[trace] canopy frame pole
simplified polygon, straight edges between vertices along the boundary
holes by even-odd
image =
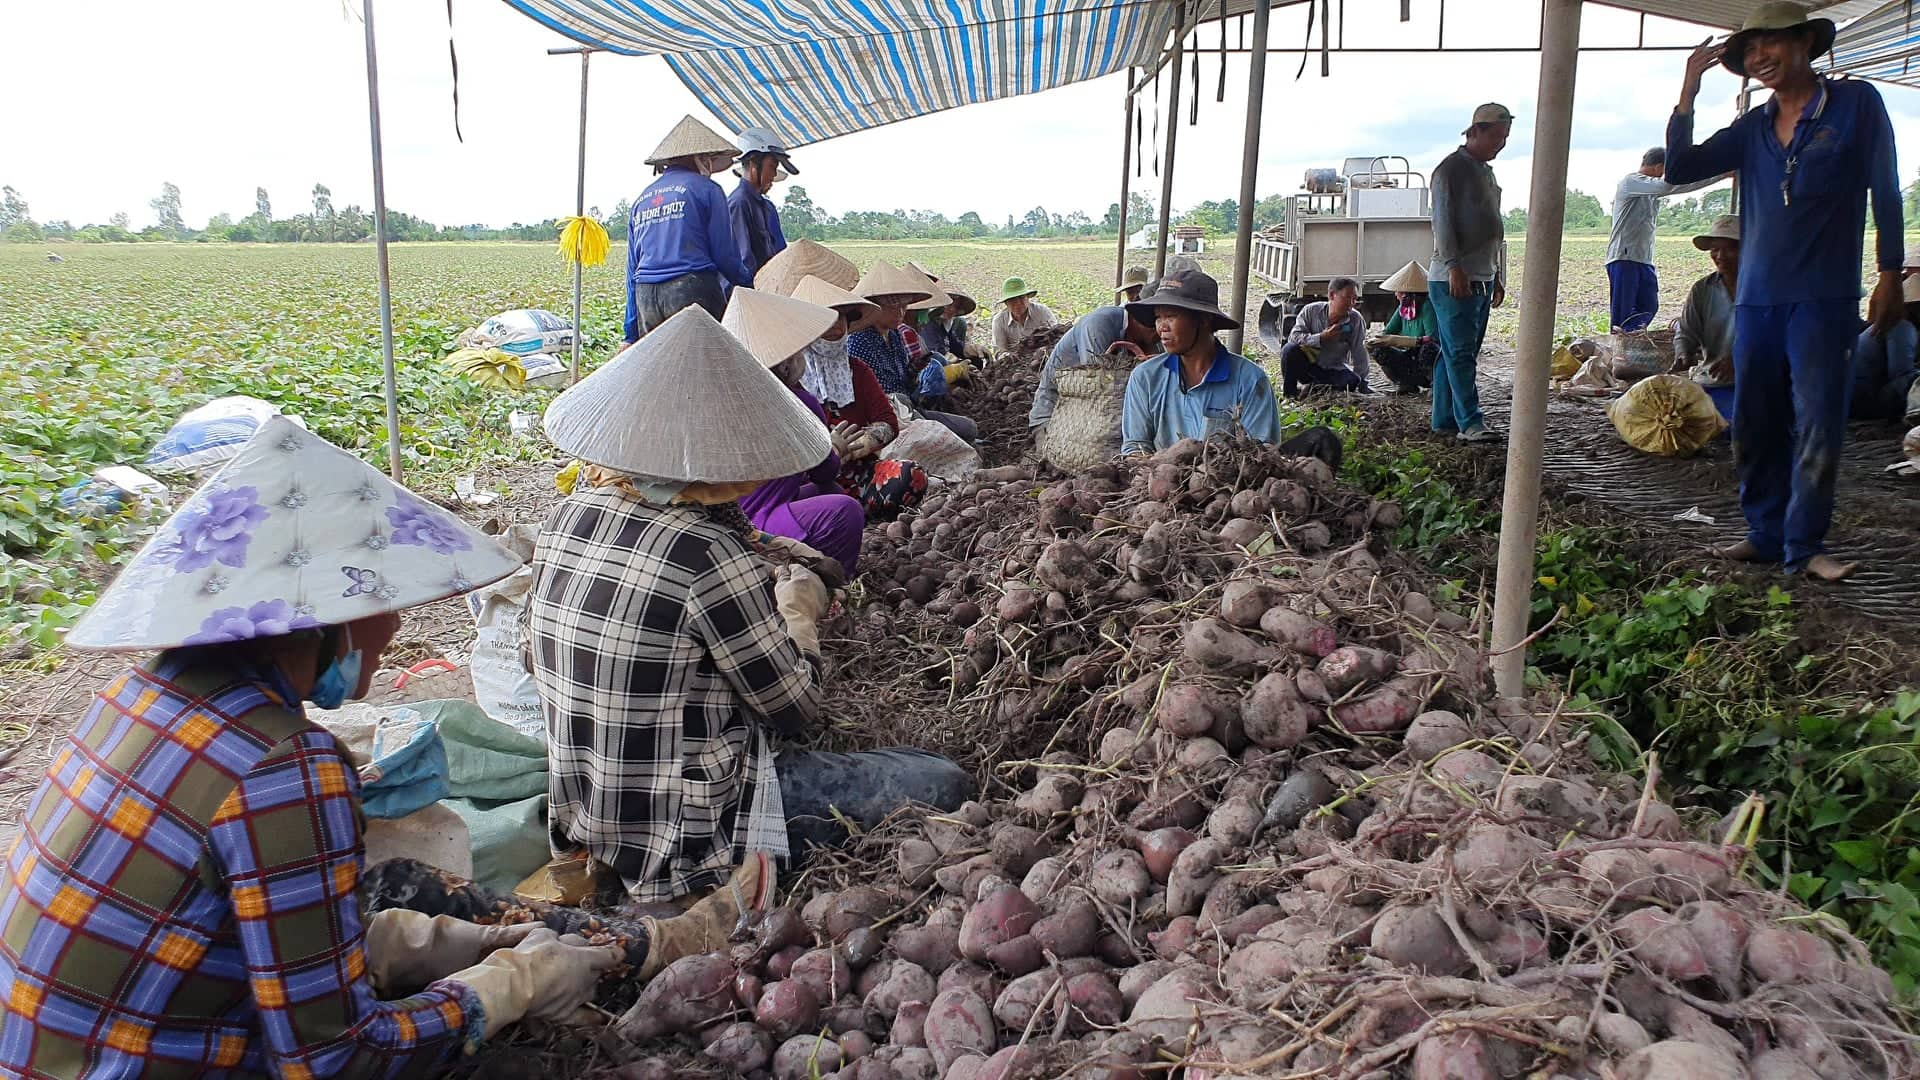
[[[1181,90],[1180,67],[1184,51],[1186,5],[1182,2],[1176,9],[1171,67],[1174,74],[1170,87],[1167,112],[1168,124],[1165,142],[1165,167],[1162,175],[1161,203],[1158,209],[1158,248],[1155,256],[1154,277],[1158,279],[1164,276],[1171,238],[1169,226],[1179,123]]]
[[[363,23],[365,36],[376,248],[376,264],[384,369],[384,383],[390,476],[397,484],[403,476],[391,296],[387,221],[373,0],[363,0]]]
[[[1123,151],[1119,197],[1118,234],[1115,276],[1116,288],[1124,276],[1127,253],[1128,227],[1129,223],[1130,181],[1133,135],[1136,117],[1132,69],[1129,67],[1129,86],[1124,102]]]
[[[1543,0],[1539,84],[1524,276],[1519,295],[1528,299],[1521,305],[1497,567],[1492,640],[1494,671],[1498,692],[1508,699],[1524,695],[1528,625],[1533,588],[1549,373],[1557,308],[1568,161],[1583,0]]]
[[[585,217],[584,195],[588,128],[588,85],[589,65],[592,49],[582,49],[580,53],[580,107],[576,193],[576,217]],[[573,327],[570,384],[577,384],[581,378],[583,326],[582,322],[583,268],[580,260],[575,259],[573,264],[572,321]]]
[[[1228,310],[1240,324],[1229,333],[1229,351],[1241,354],[1244,343],[1244,319],[1249,291],[1257,178],[1266,70],[1267,47],[1272,0],[1257,0],[1254,11],[1252,52],[1250,62],[1235,250],[1233,264],[1232,305]]]

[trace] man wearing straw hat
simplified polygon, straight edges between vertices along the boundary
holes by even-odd
[[[1139,300],[1149,281],[1149,271],[1144,267],[1135,266],[1127,269],[1115,291],[1118,303],[1123,304],[1135,302]]]
[[[1215,334],[1240,325],[1219,308],[1218,283],[1200,270],[1167,274],[1143,300],[1128,306],[1130,315],[1152,317],[1164,356],[1135,366],[1127,382],[1122,415],[1123,456],[1148,455],[1189,437],[1199,439],[1237,428],[1259,441],[1277,443],[1281,436],[1276,401],[1269,379],[1259,366],[1227,350]]]
[[[547,716],[550,741],[550,832],[557,858],[579,858],[645,904],[718,889],[682,917],[647,925],[650,942],[643,979],[677,957],[723,947],[743,906],[761,908],[773,893],[773,859],[846,836],[837,818],[872,824],[911,800],[951,809],[971,794],[966,774],[946,759],[910,751],[853,755],[775,752],[775,739],[802,736],[820,704],[818,622],[830,599],[819,577],[791,562],[774,572],[737,500],[771,479],[811,469],[830,452],[829,434],[820,419],[702,309],[688,308],[555,400],[545,412],[544,429],[555,445],[587,462],[578,487],[550,513],[537,542],[528,617],[534,675]]]
[[[752,285],[753,273],[741,258],[731,225],[726,195],[710,177],[724,169],[737,154],[733,145],[691,116],[684,117],[645,161],[660,175],[632,204],[628,228],[627,305],[623,329],[626,342],[635,342],[684,307],[700,305],[716,320],[723,316],[726,290],[735,285]]]
[[[993,347],[996,354],[1005,354],[1017,349],[1026,338],[1040,331],[1050,329],[1056,325],[1055,315],[1046,306],[1035,299],[1038,290],[1028,286],[1023,277],[1015,276],[1006,279],[1003,284],[1000,306],[993,319],[992,328]]]
[[[1846,429],[1851,355],[1859,329],[1860,272],[1869,206],[1876,232],[1878,279],[1867,306],[1873,331],[1888,334],[1902,319],[1903,210],[1891,123],[1880,94],[1865,80],[1829,80],[1815,72],[1812,61],[1832,48],[1836,25],[1798,4],[1775,1],[1760,5],[1724,44],[1704,43],[1688,58],[1679,101],[1666,133],[1668,178],[1681,184],[1736,170],[1741,180],[1741,265],[1735,301],[1733,438],[1747,538],[1718,550],[1728,560],[1784,564],[1788,571],[1831,581],[1849,577],[1857,567],[1825,552]],[[1773,91],[1772,98],[1696,145],[1692,110],[1705,71],[1718,64]]]
[[[768,196],[777,179],[798,174],[783,140],[766,128],[752,127],[741,133],[738,145],[740,182],[727,198],[731,228],[741,260],[754,274],[787,246],[776,206]]]
[[[66,639],[72,649],[133,654],[58,748],[19,825],[0,894],[0,974],[11,991],[0,1014],[0,1072],[10,1076],[294,1076],[429,1075],[521,1018],[567,1021],[593,999],[600,974],[628,960],[623,948],[572,946],[543,926],[489,926],[395,909],[364,915],[360,888],[366,861],[360,778],[338,739],[307,717],[305,703],[332,710],[367,693],[404,611],[502,579],[521,565],[511,552],[327,441],[276,415],[169,519],[123,569]]]
[[[1714,269],[1693,283],[1679,316],[1673,323],[1675,363],[1691,369],[1691,377],[1705,389],[1724,419],[1732,421],[1734,370],[1734,301],[1738,288],[1740,253],[1740,225],[1738,217],[1727,215],[1719,217],[1707,231],[1692,237],[1693,246],[1706,253]]]

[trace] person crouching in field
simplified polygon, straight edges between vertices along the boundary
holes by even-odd
[[[1324,387],[1336,391],[1366,393],[1372,392],[1367,382],[1369,358],[1366,346],[1366,318],[1356,307],[1361,285],[1356,279],[1336,276],[1328,285],[1328,300],[1308,304],[1300,311],[1281,354],[1284,395],[1290,398],[1299,397],[1304,387]]]
[[[1281,435],[1277,405],[1269,379],[1259,366],[1227,349],[1215,336],[1218,331],[1237,327],[1239,323],[1220,309],[1217,281],[1201,271],[1183,271],[1165,275],[1143,300],[1128,306],[1130,315],[1152,317],[1164,356],[1134,367],[1125,390],[1122,420],[1123,456],[1151,454],[1185,438],[1203,439],[1238,427],[1257,440],[1277,444]]]
[[[568,1020],[593,997],[599,975],[626,961],[622,948],[568,945],[543,926],[487,926],[397,909],[363,915],[364,829],[357,770],[334,735],[307,718],[305,702],[330,710],[366,694],[404,610],[463,593],[510,575],[521,562],[497,543],[284,417],[274,417],[157,531],[70,632],[66,644],[85,651],[148,653],[102,688],[30,797],[0,895],[0,973],[9,989],[0,1018],[0,1074],[54,1078],[232,1075],[298,1077],[430,1075],[519,1019]]]
[[[1707,253],[1714,270],[1693,283],[1673,328],[1676,363],[1690,367],[1693,379],[1702,385],[1724,419],[1732,421],[1734,377],[1734,300],[1738,291],[1740,252],[1739,218],[1722,215],[1707,232],[1692,237],[1693,246]]]
[[[645,161],[660,175],[633,203],[629,216],[624,338],[632,343],[690,304],[701,306],[716,320],[723,316],[726,288],[753,284],[753,273],[741,259],[731,225],[726,194],[710,176],[725,169],[737,154],[733,145],[691,116],[684,117]]]
[[[1426,275],[1417,262],[1410,262],[1383,283],[1383,288],[1395,294],[1398,305],[1394,314],[1383,327],[1381,337],[1369,345],[1369,354],[1401,393],[1416,393],[1431,386],[1434,368],[1439,356],[1437,323],[1429,295]]]

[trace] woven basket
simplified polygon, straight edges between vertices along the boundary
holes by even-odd
[[[1056,376],[1058,399],[1038,450],[1048,461],[1064,471],[1077,472],[1116,458],[1122,446],[1122,417],[1126,387],[1131,369],[1127,366],[1081,366],[1059,371]]]
[[[1657,374],[1667,374],[1673,371],[1675,354],[1671,327],[1658,330],[1644,330],[1614,334],[1614,375],[1625,382]]]

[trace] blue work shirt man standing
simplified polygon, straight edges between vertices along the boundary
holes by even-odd
[[[1164,355],[1137,365],[1130,375],[1125,393],[1122,422],[1123,456],[1151,454],[1185,438],[1203,439],[1238,426],[1254,439],[1274,444],[1281,439],[1275,396],[1269,378],[1260,367],[1229,350],[1214,337],[1218,331],[1240,325],[1220,309],[1217,281],[1198,270],[1168,273],[1145,299],[1128,305],[1130,314],[1152,317]]]
[[[727,286],[751,286],[753,273],[741,261],[730,226],[725,193],[710,177],[728,166],[737,154],[732,144],[691,116],[685,116],[647,160],[659,175],[631,205],[628,231],[627,302],[623,333],[630,344],[687,307],[698,303],[718,321],[724,316]]]
[[[740,135],[739,184],[727,197],[730,224],[738,256],[753,275],[769,260],[787,247],[777,208],[768,194],[781,174],[794,175],[798,173],[782,140],[768,129],[750,128]]]
[[[1504,226],[1500,211],[1501,191],[1489,163],[1506,147],[1514,116],[1504,105],[1489,103],[1476,108],[1461,147],[1435,167],[1430,184],[1435,248],[1428,275],[1441,352],[1433,374],[1432,429],[1470,443],[1492,443],[1501,437],[1486,427],[1477,392],[1477,363],[1492,308],[1501,307],[1505,297],[1503,272]]]
[[[1737,169],[1742,181],[1740,266],[1735,298],[1733,439],[1747,538],[1718,551],[1726,559],[1777,563],[1824,580],[1842,580],[1858,568],[1826,554],[1848,406],[1851,354],[1859,327],[1860,272],[1869,195],[1877,238],[1878,281],[1868,305],[1871,329],[1888,334],[1902,318],[1902,205],[1891,125],[1880,95],[1866,82],[1823,78],[1810,63],[1832,46],[1836,26],[1791,2],[1763,4],[1724,45],[1703,44],[1688,59],[1682,93],[1667,133],[1668,178],[1682,183]],[[1774,91],[1772,99],[1696,146],[1693,137],[1693,108],[1703,73],[1717,63]]]

